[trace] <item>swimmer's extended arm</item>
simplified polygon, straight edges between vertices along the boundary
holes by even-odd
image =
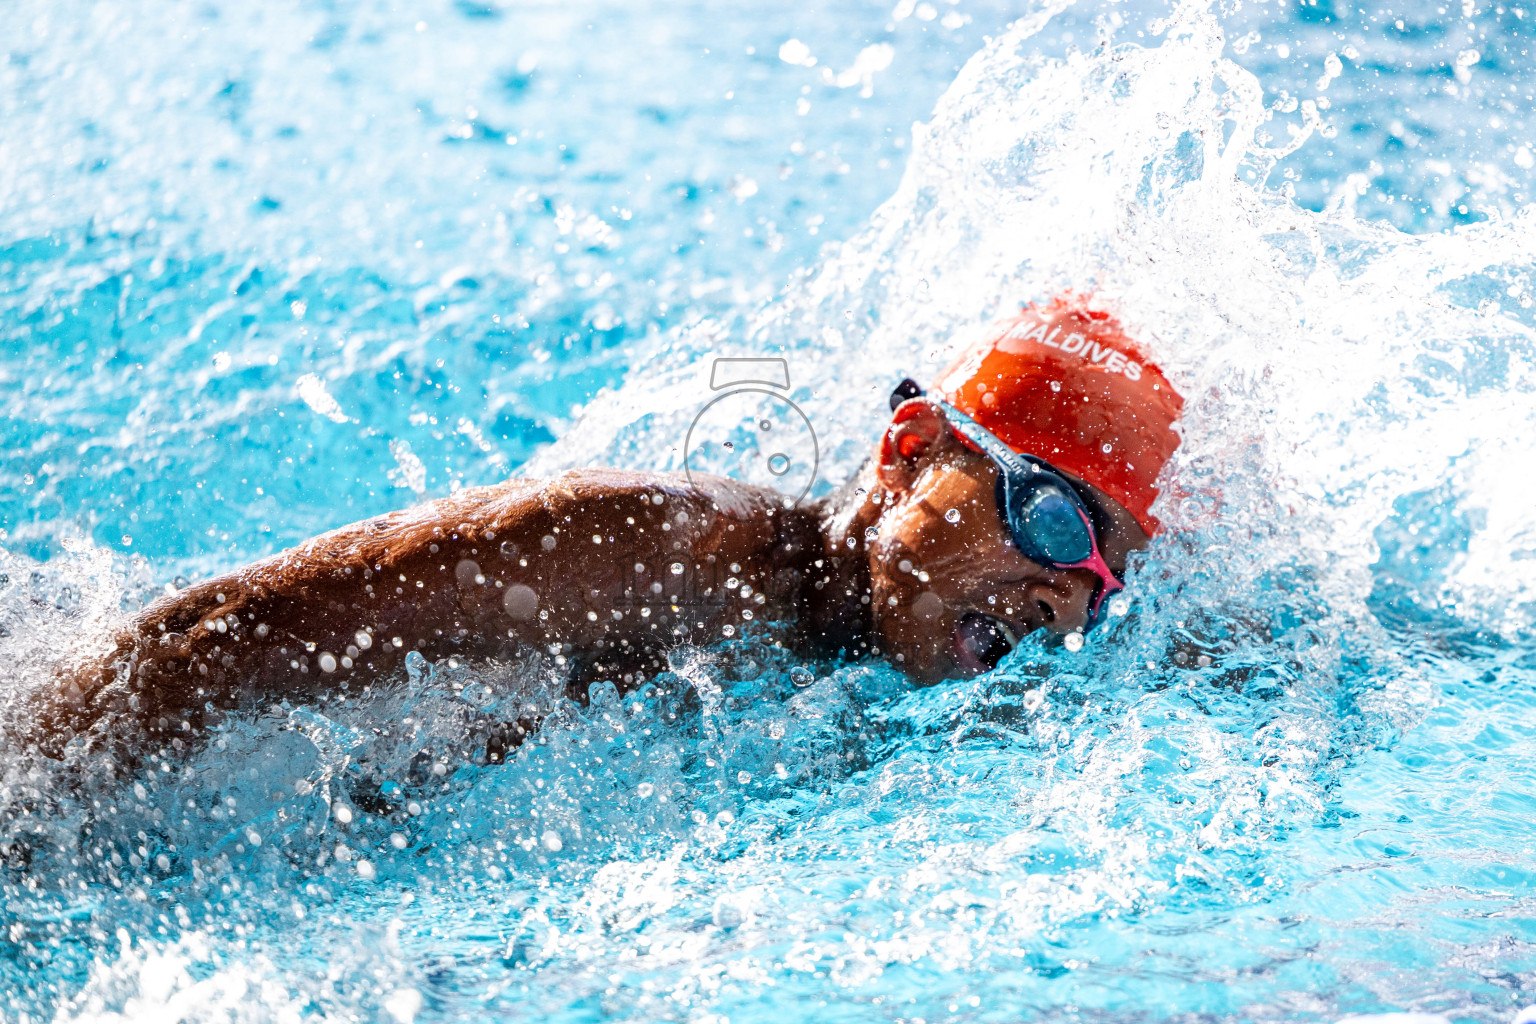
[[[743,610],[771,619],[790,616],[801,586],[797,567],[816,534],[807,515],[777,508],[778,496],[720,479],[581,470],[547,481],[522,481],[468,490],[418,507],[350,525],[227,575],[211,579],[150,605],[118,634],[109,653],[66,675],[40,706],[34,740],[46,753],[57,754],[72,736],[99,725],[112,736],[135,726],[166,743],[197,731],[207,713],[266,699],[302,696],[340,685],[366,685],[392,672],[413,649],[427,656],[496,657],[528,644],[558,645],[599,669],[638,666],[664,647],[741,622]],[[734,575],[749,589],[726,592],[723,581]]]

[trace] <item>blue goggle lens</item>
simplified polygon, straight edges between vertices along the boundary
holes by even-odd
[[[1014,533],[1028,538],[1036,556],[1043,555],[1046,561],[1064,565],[1086,561],[1093,553],[1093,539],[1074,502],[1054,483],[1042,481],[1027,487],[1011,518]]]

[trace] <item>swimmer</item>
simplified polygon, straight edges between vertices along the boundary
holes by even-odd
[[[824,500],[786,508],[781,494],[723,478],[594,470],[468,489],[420,506],[346,526],[237,571],[196,584],[148,606],[114,637],[106,654],[64,673],[35,716],[31,742],[52,757],[78,736],[88,749],[144,742],[181,748],[219,713],[342,690],[355,695],[396,673],[409,653],[483,663],[539,652],[561,665],[569,697],[584,701],[589,684],[606,678],[625,690],[664,668],[667,649],[731,635],[755,621],[786,623],[805,655],[889,658],[921,685],[990,670],[1025,636],[1042,630],[1060,637],[1090,629],[1122,582],[1129,553],[1145,547],[1159,525],[1151,514],[1158,474],[1175,449],[1181,398],[1110,317],[1076,298],[1027,308],[968,349],[928,390],[902,380],[891,397],[892,418],[856,477]]]

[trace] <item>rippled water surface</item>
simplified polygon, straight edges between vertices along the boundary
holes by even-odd
[[[715,355],[782,356],[820,447],[819,494],[860,463],[899,374],[930,375],[974,326],[1022,301],[1075,287],[1118,309],[1189,399],[1160,514],[1169,527],[1134,569],[1129,607],[1076,654],[1028,641],[992,675],[920,690],[881,664],[801,664],[777,645],[778,625],[672,656],[670,671],[634,694],[597,684],[587,705],[564,704],[505,766],[478,766],[465,747],[480,715],[512,713],[557,681],[534,662],[482,672],[416,660],[395,688],[231,720],[191,755],[112,780],[95,764],[0,754],[6,864],[0,872],[0,1021],[683,1020],[1332,1020],[1398,1011],[1507,1022],[1536,1001],[1536,644],[1536,402],[1533,393],[1533,9],[1473,2],[1403,6],[916,3],[759,4],[457,3],[23,3],[0,46],[0,629],[7,731],[58,662],[167,587],[234,566],[336,525],[468,485],[594,463],[676,469]]]

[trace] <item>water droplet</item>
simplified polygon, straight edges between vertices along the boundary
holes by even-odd
[[[503,608],[514,621],[522,622],[531,619],[539,604],[539,596],[534,590],[524,584],[518,583],[507,588],[502,599]]]
[[[1084,645],[1084,635],[1079,631],[1072,631],[1063,637],[1063,644],[1067,650],[1074,653],[1080,651]]]
[[[653,784],[649,782],[642,782],[637,786],[636,791],[639,797],[646,799],[650,798],[655,793],[655,788]]]
[[[950,508],[945,514],[946,521],[952,524],[959,523],[961,516],[958,509]]]
[[[793,685],[800,688],[804,688],[809,686],[813,683],[815,678],[813,673],[808,669],[802,666],[797,666],[790,671],[789,676]]]

